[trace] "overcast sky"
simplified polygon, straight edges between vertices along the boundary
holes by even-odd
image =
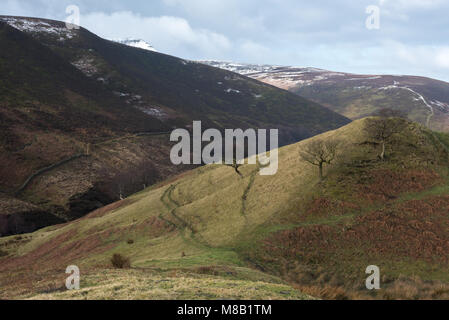
[[[81,12],[80,24],[104,38],[138,38],[146,40],[159,51],[188,59],[214,59],[238,62],[316,67],[330,70],[374,74],[407,74],[427,76],[449,81],[449,0],[243,0],[69,0],[0,0],[0,14],[42,17],[63,20],[68,16],[65,11],[68,5],[77,5]],[[369,5],[380,8],[380,29],[370,29],[366,28],[366,20],[371,15],[365,12]]]

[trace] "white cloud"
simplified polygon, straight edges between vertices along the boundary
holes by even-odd
[[[380,4],[397,8],[406,9],[427,8],[434,8],[444,4],[445,0],[380,0]]]
[[[449,47],[445,47],[438,50],[438,51],[436,54],[436,59],[437,65],[442,67],[444,68],[448,68],[449,70]]]
[[[215,16],[218,14],[226,12],[228,13],[230,9],[236,9],[239,1],[233,0],[225,0],[227,1],[219,0],[206,0],[208,1],[200,0],[163,0],[163,3],[168,6],[177,7],[181,7],[185,10],[195,14],[196,15],[202,15],[207,14],[211,16]]]
[[[401,73],[431,76],[449,81],[449,60],[448,47],[449,31],[446,13],[449,9],[449,0],[324,0],[320,1],[290,0],[156,0],[149,1],[141,0],[128,1],[122,0],[76,0],[82,12],[81,24],[93,32],[105,38],[142,38],[162,52],[189,59],[217,59],[285,65],[313,66],[341,71],[364,73]],[[1,0],[0,14],[48,17],[59,20],[65,20],[65,7],[74,0]],[[365,29],[366,5],[377,5],[381,6],[381,30],[372,31]]]
[[[31,12],[28,7],[25,6],[17,0],[7,0],[1,4],[0,13],[2,15],[23,15],[30,14]]]
[[[145,17],[129,11],[123,11],[107,14],[98,12],[90,13],[81,17],[81,25],[86,28],[99,35],[106,38],[123,38],[132,37],[144,39],[150,43],[157,49],[162,52],[180,55],[189,55],[188,52],[200,52],[205,55],[213,55],[231,49],[231,44],[226,36],[204,29],[193,29],[186,19],[171,16]]]
[[[449,46],[447,45],[408,44],[396,41],[384,41],[379,47],[372,58],[376,58],[373,65],[377,64],[378,68],[383,70],[382,73],[395,73],[433,77],[444,79],[446,78],[440,76],[449,73]]]
[[[409,45],[397,42],[391,42],[391,46],[393,54],[403,62],[405,62],[412,66],[424,66],[435,69],[442,68],[449,68],[449,46],[441,45],[443,46],[417,45]]]
[[[270,56],[274,56],[272,51],[274,51],[258,43],[251,41],[243,41],[239,46],[239,50],[241,54],[242,59],[246,60],[242,62],[249,62],[253,61],[259,63],[264,63],[263,60]]]

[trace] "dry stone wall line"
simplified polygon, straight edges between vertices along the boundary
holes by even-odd
[[[74,160],[84,157],[89,157],[90,155],[84,153],[80,153],[72,156],[68,158],[62,160],[47,167],[41,169],[30,175],[15,193],[16,196],[20,195],[35,178],[45,173],[57,168]],[[137,133],[133,135],[114,139],[104,142],[93,144],[93,146],[100,145],[106,143],[115,141],[120,139],[127,138],[143,136],[151,136],[166,135],[171,133],[169,132],[143,132],[141,133]]]

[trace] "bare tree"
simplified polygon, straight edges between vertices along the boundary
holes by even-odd
[[[116,197],[117,195],[120,200],[123,200],[125,196],[125,190],[130,179],[130,176],[124,172],[122,172],[115,175],[112,180],[112,183],[115,187]]]
[[[227,164],[225,159],[223,162],[224,162],[226,166],[232,167],[238,175],[242,178],[243,178],[243,176],[239,169],[243,164],[240,164],[238,160],[237,159],[237,149],[239,145],[236,143],[234,143],[233,146],[233,160],[232,164]],[[245,147],[244,150],[247,150]],[[225,150],[224,151],[225,153]]]
[[[98,173],[103,179],[101,183],[103,191],[111,197],[115,199],[123,199],[132,194],[146,188],[155,183],[160,179],[160,173],[154,165],[149,159],[141,159],[138,163],[129,165],[128,167],[117,168],[105,167],[99,170]]]
[[[233,159],[233,164],[226,164],[226,165],[231,167],[234,168],[235,172],[242,178],[243,178],[243,176],[239,170],[239,169],[242,165],[238,163],[238,160],[237,162],[235,155]]]
[[[85,155],[88,156],[90,155],[91,148],[91,144],[90,143],[86,143],[85,147],[86,147],[85,151]]]
[[[306,145],[300,152],[300,157],[305,161],[315,166],[319,167],[319,171],[320,179],[323,180],[324,176],[324,165],[331,165],[336,158],[338,147],[340,143],[335,140],[330,141],[318,140],[313,140]]]
[[[386,147],[387,143],[391,140],[392,136],[399,133],[403,130],[405,126],[405,122],[401,121],[393,121],[396,119],[382,117],[380,118],[370,118],[366,120],[365,130],[370,138],[374,139],[377,143],[381,145],[381,152],[378,157],[383,161],[386,155]]]
[[[140,162],[139,162],[134,171],[136,177],[139,182],[140,185],[143,186],[143,189],[147,188],[150,185],[156,182],[160,177],[158,170],[150,160],[145,159]],[[139,187],[141,186],[137,186],[135,187]]]

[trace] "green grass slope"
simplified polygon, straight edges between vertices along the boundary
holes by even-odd
[[[379,149],[365,133],[365,119],[305,141],[280,149],[279,170],[275,176],[259,176],[259,166],[246,165],[241,168],[242,178],[230,167],[214,165],[199,168],[146,190],[71,223],[44,229],[20,238],[9,237],[0,240],[0,248],[4,256],[0,261],[1,297],[76,298],[127,298],[133,284],[143,277],[148,286],[139,284],[135,297],[157,297],[171,298],[186,297],[179,280],[186,277],[195,283],[195,290],[188,290],[187,298],[257,297],[247,290],[248,281],[263,286],[268,298],[301,298],[300,292],[323,298],[445,298],[448,279],[447,253],[449,218],[448,144],[446,135],[437,135],[417,124],[407,122],[403,131],[393,137],[387,146],[386,161],[378,160]],[[326,169],[324,181],[320,181],[317,168],[300,159],[299,152],[310,142],[317,139],[340,140],[338,162]],[[77,264],[86,278],[81,292],[66,293],[62,290],[65,266]],[[364,287],[366,276],[364,272],[368,265],[379,265],[382,273],[382,291],[368,292]],[[114,272],[110,259],[114,253],[130,259],[131,269]],[[168,281],[166,287],[149,288],[151,282],[162,278]],[[404,120],[389,119],[391,125],[404,124]],[[28,270],[33,270],[33,275],[24,277]],[[158,290],[158,294],[152,296],[151,290]],[[297,289],[284,289],[287,284]],[[229,287],[233,287],[232,293],[225,291]]]

